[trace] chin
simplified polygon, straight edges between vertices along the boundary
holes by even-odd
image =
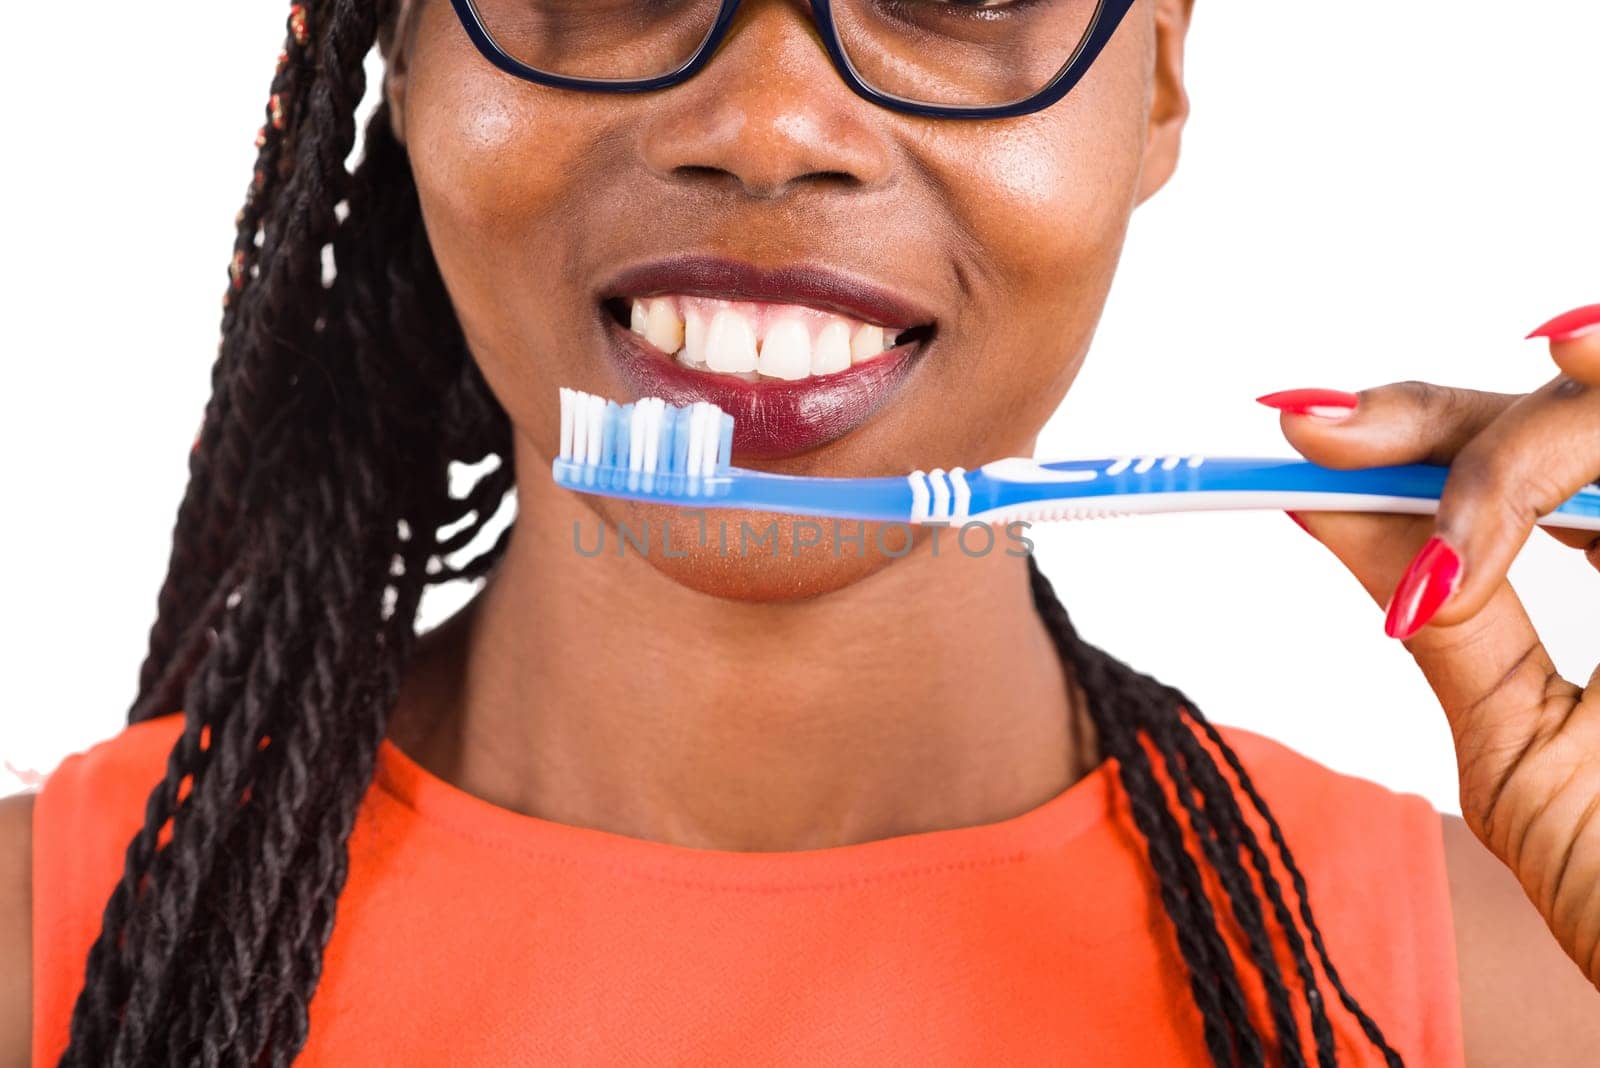
[[[660,575],[683,587],[717,598],[752,603],[794,602],[829,594],[858,582],[913,554],[928,533],[904,524],[865,523],[852,520],[811,519],[737,510],[683,510],[608,499],[579,533],[581,556],[629,556],[647,561]]]

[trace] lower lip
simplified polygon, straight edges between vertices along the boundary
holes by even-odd
[[[831,375],[790,382],[775,380],[754,382],[689,368],[664,354],[603,312],[613,357],[638,396],[655,396],[677,406],[702,401],[715,404],[735,419],[734,450],[742,459],[777,459],[803,453],[845,436],[869,419],[900,388],[922,343],[913,342],[891,349],[871,361]]]

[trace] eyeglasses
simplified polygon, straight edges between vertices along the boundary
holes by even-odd
[[[1061,99],[1080,81],[1110,39],[1135,0],[809,0],[814,20],[834,67],[853,91],[870,101],[901,112],[933,117],[998,118],[1034,113]],[[598,92],[641,92],[681,84],[704,68],[731,26],[742,0],[451,0],[460,21],[479,51],[498,68],[536,84]]]

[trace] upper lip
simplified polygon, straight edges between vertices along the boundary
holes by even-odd
[[[830,268],[801,263],[766,267],[724,257],[684,254],[633,265],[613,276],[600,290],[600,300],[670,294],[805,305],[897,330],[933,324],[932,313],[903,296],[874,283]]]

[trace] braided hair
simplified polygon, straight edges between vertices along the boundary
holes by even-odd
[[[365,129],[362,161],[350,171],[367,54],[392,31],[398,0],[313,0],[292,6],[229,267],[220,350],[129,722],[182,711],[184,722],[108,900],[74,1011],[63,1066],[287,1065],[308,1041],[308,1011],[348,867],[346,847],[414,641],[417,606],[429,585],[486,575],[503,553],[510,530],[472,559],[452,562],[492,519],[515,483],[509,421],[471,359],[425,235],[409,161],[381,103]],[[1236,756],[1188,698],[1081,639],[1046,579],[1029,561],[1035,601],[1060,656],[1085,693],[1103,757],[1114,760],[1184,963],[1210,1055],[1217,1065],[1306,1064],[1300,1020],[1308,1020],[1319,1067],[1337,1063],[1324,986],[1329,987],[1391,1066],[1401,1062],[1334,970],[1282,832]],[[1270,1036],[1251,1017],[1236,958],[1242,956],[1260,977],[1270,1012]],[[1293,886],[1293,908],[1241,803],[1241,792]],[[1219,882],[1244,952],[1231,950],[1206,879]],[[451,493],[451,465],[484,465],[464,496]],[[1295,974],[1286,978],[1273,949],[1274,927],[1285,941]]]

